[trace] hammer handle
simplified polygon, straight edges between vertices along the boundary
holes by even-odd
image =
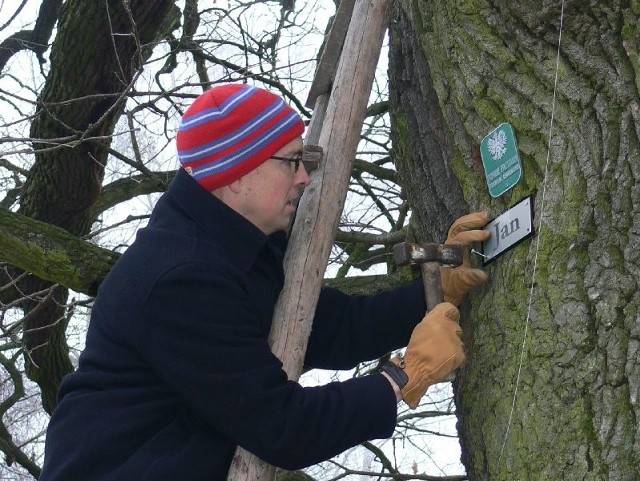
[[[428,262],[420,264],[422,273],[427,307],[427,312],[431,311],[437,304],[443,302],[444,298],[441,281],[440,269],[441,265],[437,262]],[[453,371],[443,380],[452,383],[456,376],[456,371]]]
[[[426,304],[427,306],[427,311],[430,311],[439,303],[443,302],[444,298],[441,281],[440,269],[441,264],[437,262],[427,262],[420,264],[425,293]]]

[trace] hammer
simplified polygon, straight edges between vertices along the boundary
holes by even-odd
[[[443,266],[457,267],[463,263],[464,250],[463,246],[457,245],[433,244],[420,245],[404,242],[394,246],[393,251],[393,256],[395,264],[399,266],[410,264],[418,264],[421,268],[427,306],[427,311],[431,311],[437,304],[443,302],[444,298],[441,282],[440,269]]]

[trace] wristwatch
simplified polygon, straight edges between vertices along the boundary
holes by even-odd
[[[408,376],[405,372],[400,366],[395,363],[391,361],[388,361],[381,366],[380,371],[384,372],[390,376],[392,380],[396,383],[400,390],[401,390],[405,387],[409,380]],[[402,364],[403,363],[402,358],[400,358]]]

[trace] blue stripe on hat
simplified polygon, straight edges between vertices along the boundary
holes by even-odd
[[[187,131],[213,120],[221,120],[225,117],[233,112],[234,108],[240,105],[243,101],[247,100],[254,95],[258,93],[257,89],[248,85],[248,87],[226,99],[224,103],[218,107],[215,107],[203,110],[188,118],[183,117],[180,123],[179,130],[183,131]]]
[[[291,112],[284,121],[266,135],[258,139],[254,142],[250,144],[242,150],[235,153],[235,155],[226,158],[198,169],[194,169],[192,173],[193,177],[197,180],[221,173],[232,168],[245,161],[274,140],[276,138],[282,135],[282,133],[295,125],[299,121],[299,117],[295,112]]]
[[[196,162],[215,153],[223,150],[236,143],[241,143],[263,126],[277,116],[288,107],[281,99],[278,99],[269,109],[263,112],[261,116],[251,119],[251,123],[247,124],[242,128],[228,136],[219,138],[207,144],[202,145],[193,149],[180,151],[179,154],[181,162],[186,163]]]

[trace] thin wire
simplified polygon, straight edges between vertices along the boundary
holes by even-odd
[[[532,303],[533,298],[538,257],[542,227],[542,220],[545,207],[546,189],[546,182],[549,165],[556,100],[560,54],[560,48],[562,36],[564,9],[564,0],[562,0],[560,18],[560,25],[558,41],[556,64],[551,116],[548,137],[548,144],[545,170],[543,181],[542,196],[540,206],[540,212],[538,222],[538,230],[536,238],[536,244],[532,276],[523,340],[520,354],[517,374],[511,408],[506,431],[498,460],[498,464],[500,464],[509,434],[515,408],[516,399],[518,394],[521,375],[528,336]]]

